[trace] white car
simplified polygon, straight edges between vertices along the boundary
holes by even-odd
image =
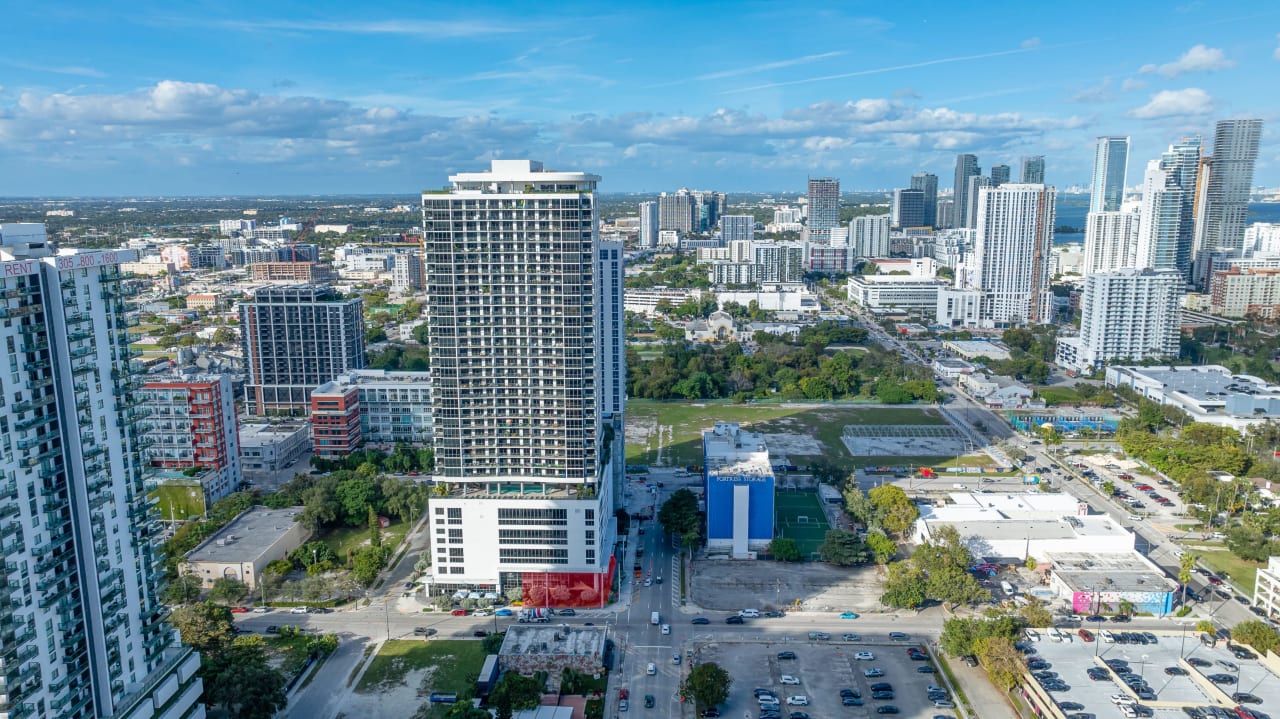
[[[760,618],[760,612],[756,609],[744,609],[738,613],[740,617],[747,618]]]
[[[946,688],[936,685],[930,685],[926,688],[928,693],[942,692],[950,694]]]
[[[786,702],[787,705],[796,706],[809,706],[809,701],[806,695],[796,695],[787,697]]]
[[[956,705],[953,702],[945,700],[936,700],[933,704],[935,708],[955,708]]]
[[[1135,522],[1140,522],[1143,518],[1137,515],[1128,515],[1127,520]]]
[[[1110,695],[1110,701],[1117,706],[1130,706],[1136,704],[1136,700],[1128,696],[1119,694]]]
[[[309,612],[309,608],[304,606],[298,606],[290,609],[290,614],[306,614]]]
[[[800,680],[796,677],[791,675],[782,675],[780,678],[780,683],[786,685],[796,685],[800,684]]]
[[[855,659],[859,661],[875,661],[875,656],[872,652],[866,651],[855,653]]]
[[[661,627],[661,634],[665,635],[669,635],[671,632],[671,628],[669,624],[662,624]]]
[[[657,671],[656,663],[651,662],[647,664],[646,671],[648,675],[656,675]]]
[[[479,617],[484,617],[491,616],[491,612],[487,610],[477,610],[473,612],[472,616]]]
[[[1115,643],[1116,640],[1114,634],[1109,630],[1103,630],[1101,633],[1101,637],[1105,643]]]

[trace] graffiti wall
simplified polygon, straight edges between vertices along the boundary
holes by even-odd
[[[1098,592],[1078,591],[1073,593],[1073,609],[1076,614],[1113,614],[1121,612],[1122,608],[1131,606],[1133,612],[1141,612],[1161,615],[1170,613],[1173,608],[1174,593],[1168,591],[1156,592]]]
[[[531,607],[554,607],[597,608],[605,606],[609,600],[612,589],[612,583],[616,570],[616,556],[611,556],[607,573],[531,572],[522,573],[523,605]]]

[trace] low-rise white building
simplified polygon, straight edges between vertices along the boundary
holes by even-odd
[[[246,423],[242,421],[239,432],[242,471],[247,472],[268,472],[279,471],[290,467],[311,450],[310,425],[304,421],[291,421],[268,423]]]
[[[1250,426],[1272,420],[1280,420],[1280,386],[1272,385],[1257,377],[1233,374],[1229,368],[1219,365],[1173,367],[1110,366],[1105,373],[1106,386],[1124,386],[1159,404],[1174,406],[1188,413],[1193,421],[1210,423],[1242,430]]]
[[[1088,552],[1111,553],[1132,550],[1135,544],[1134,535],[1105,514],[1090,515],[1087,503],[1065,493],[956,492],[948,494],[948,503],[943,506],[927,505],[920,507],[920,516],[913,527],[913,538],[917,543],[929,541],[940,526],[954,527],[975,557],[993,561],[1025,561],[1027,557],[1042,558],[1053,552]]]
[[[853,275],[847,281],[847,296],[849,301],[866,308],[874,313],[894,311],[917,312],[933,317],[937,311],[939,291],[946,287],[946,281],[909,275]]]
[[[300,507],[273,509],[256,505],[242,513],[187,554],[181,566],[181,573],[199,577],[204,588],[211,588],[216,580],[226,578],[244,582],[251,590],[255,589],[262,572],[270,562],[286,558],[288,553],[305,543],[311,534],[297,519],[304,508]]]
[[[744,290],[715,292],[717,301],[721,307],[727,302],[734,302],[747,308],[754,301],[761,310],[802,314],[813,314],[821,311],[821,305],[817,296],[810,292],[802,283],[764,285],[758,290]],[[632,291],[628,290],[628,299]]]
[[[1010,359],[1011,355],[1008,347],[999,342],[976,340],[948,340],[943,343],[944,350],[950,353],[968,360],[984,357],[998,361]]]
[[[665,299],[674,305],[678,305],[691,298],[700,300],[701,290],[661,287],[653,287],[641,289],[627,289],[623,299],[625,311],[648,316],[655,314],[657,305]]]
[[[1259,568],[1256,575],[1252,604],[1262,609],[1270,619],[1280,616],[1280,557],[1270,557],[1266,568]]]

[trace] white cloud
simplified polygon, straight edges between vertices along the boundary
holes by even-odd
[[[1031,37],[1024,40],[1020,45],[1023,48],[1035,48],[1041,46],[1041,38],[1037,37]]]
[[[832,51],[821,53],[813,54],[795,58],[758,64],[750,66],[718,71],[697,76],[697,80],[713,80],[725,78],[806,64],[844,55],[846,51]]]
[[[1212,97],[1201,88],[1187,88],[1182,90],[1173,90],[1161,91],[1152,96],[1148,103],[1129,112],[1130,116],[1141,119],[1152,119],[1209,114],[1212,110]]]
[[[1173,62],[1160,65],[1150,64],[1144,66],[1138,71],[1143,74],[1155,73],[1168,78],[1174,78],[1190,72],[1209,72],[1228,69],[1234,66],[1235,62],[1227,58],[1222,50],[1218,48],[1210,48],[1202,44],[1197,44],[1184,53],[1179,59]]]
[[[1126,93],[1145,88],[1148,84],[1144,81],[1132,78],[1126,78],[1121,85],[1121,90]]]
[[[1099,85],[1081,90],[1072,95],[1072,101],[1079,103],[1090,104],[1105,102],[1113,99],[1113,93],[1111,92],[1112,82],[1110,77],[1104,77],[1102,81]]]

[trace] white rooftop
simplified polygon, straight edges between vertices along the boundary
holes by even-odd
[[[295,517],[301,514],[303,507],[293,507],[281,509],[271,509],[264,506],[255,506],[241,514],[186,555],[187,561],[224,563],[255,562],[283,536],[293,528]]]
[[[747,475],[772,476],[772,471],[768,450],[762,435],[741,430],[737,423],[717,422],[712,430],[703,433],[704,463],[708,475]]]
[[[1035,492],[1018,493],[992,492],[985,493],[969,492],[955,492],[948,495],[950,503],[942,507],[926,506],[921,508],[921,519],[934,519],[942,521],[1009,520],[1057,520],[1065,516],[1082,516],[1088,513],[1088,505],[1070,494]]]

